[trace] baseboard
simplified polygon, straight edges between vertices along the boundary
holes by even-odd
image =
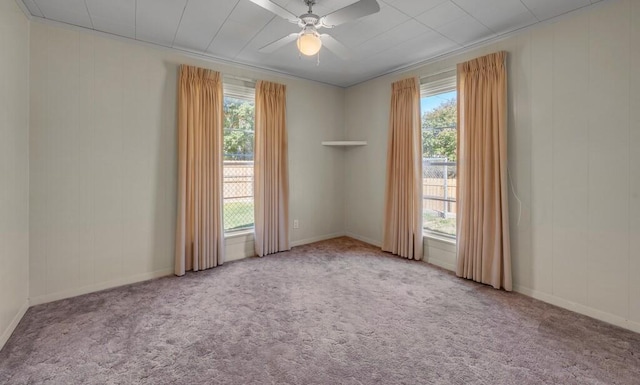
[[[350,232],[346,232],[345,235],[351,238],[353,238],[377,247],[381,247],[381,242],[376,240],[361,236]]]
[[[146,273],[107,282],[31,298],[22,306],[10,324],[0,337],[0,350],[11,335],[26,312],[29,306],[33,306],[103,290],[156,278],[172,275],[173,269],[164,269],[153,272]],[[640,333],[640,322],[633,321],[552,295],[514,284],[514,291],[541,301],[617,326]],[[375,246],[380,247],[380,242],[348,232],[346,233],[334,233],[293,242],[291,246],[297,246],[343,236],[347,236]],[[427,259],[427,263],[455,272],[455,266],[449,263],[435,259]]]
[[[426,261],[428,263],[450,271],[455,272],[456,268],[457,267],[449,262],[448,262],[436,259],[431,259],[427,258]]]
[[[174,273],[173,269],[164,269],[156,271],[136,275],[106,282],[67,290],[61,292],[53,293],[35,297],[29,299],[29,305],[33,306],[46,303],[73,297],[112,288],[144,281],[171,275]]]
[[[299,246],[307,244],[326,240],[343,236],[345,236],[345,232],[338,232],[334,233],[318,236],[304,239],[293,242],[291,242],[290,246],[293,247]]]
[[[27,300],[21,307],[11,322],[8,326],[0,336],[0,351],[2,349],[14,331],[25,314],[29,307],[29,301]]]
[[[519,293],[542,301],[583,315],[617,326],[639,333],[640,333],[640,323],[635,321],[630,320],[580,304],[552,295],[517,285],[514,285],[514,291]]]

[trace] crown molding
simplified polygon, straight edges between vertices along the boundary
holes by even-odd
[[[162,51],[175,53],[214,64],[231,66],[242,70],[246,70],[272,77],[277,77],[294,80],[304,80],[323,85],[346,89],[379,78],[390,75],[397,75],[416,70],[427,65],[451,58],[507,39],[542,26],[552,24],[581,12],[592,10],[612,0],[602,0],[545,20],[505,33],[481,40],[442,54],[389,69],[378,74],[352,83],[342,84],[337,84],[310,79],[269,67],[221,57],[205,53],[182,48],[170,47],[113,34],[75,25],[60,22],[32,15],[21,0],[15,0],[30,21],[80,31],[94,35],[126,42],[137,45],[154,48]]]
[[[25,5],[22,0],[15,0],[15,2],[20,9],[21,9],[23,13],[29,21],[32,21],[33,20],[33,16]]]
[[[92,35],[119,41],[167,52],[181,55],[189,58],[201,60],[213,64],[235,67],[240,70],[250,71],[259,75],[261,74],[270,77],[276,77],[293,80],[302,80],[333,87],[344,88],[344,86],[301,77],[289,73],[265,66],[261,66],[240,61],[223,58],[213,55],[187,49],[166,46],[100,31],[80,26],[61,22],[36,16],[30,14],[30,21],[33,22],[86,33]]]
[[[389,75],[397,75],[416,70],[422,67],[457,56],[503,41],[520,34],[547,25],[555,23],[577,14],[595,9],[613,0],[602,0],[590,4],[543,21],[539,21],[527,26],[482,40],[470,44],[436,56],[393,68],[385,72],[362,81],[351,83],[343,88],[347,88],[359,85],[371,80],[377,79]]]

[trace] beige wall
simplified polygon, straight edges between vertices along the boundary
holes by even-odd
[[[348,89],[346,93],[346,131],[348,139],[368,140],[369,144],[346,154],[346,232],[376,244],[381,240],[390,84],[395,80],[412,75],[424,76],[454,67],[456,63],[497,50],[509,50],[510,97],[509,140],[509,167],[514,186],[523,204],[521,219],[517,225],[519,208],[512,191],[510,197],[514,284],[518,291],[640,332],[640,224],[640,91],[640,2],[631,0],[612,0],[490,45],[407,72],[382,77]],[[456,256],[436,246],[439,265],[453,265]]]
[[[0,169],[0,180],[16,181],[0,188],[1,230],[0,333],[25,309],[27,290],[33,304],[171,273],[175,208],[175,102],[177,66],[181,63],[196,64],[243,77],[278,81],[288,84],[288,113],[290,149],[291,219],[299,219],[301,228],[291,232],[294,245],[345,233],[378,245],[382,237],[382,216],[390,83],[405,76],[434,74],[467,59],[502,49],[510,51],[510,80],[509,169],[522,206],[521,222],[517,203],[511,191],[511,210],[515,286],[524,293],[640,332],[640,242],[640,132],[640,3],[632,0],[613,0],[490,45],[400,74],[385,76],[345,90],[316,83],[230,66],[213,64],[163,50],[40,23],[28,24],[11,0],[0,0],[0,22],[6,26],[0,39],[2,52],[18,52],[23,54],[0,57],[1,76],[3,103],[10,125],[0,131],[1,164],[16,165]],[[452,247],[436,240],[425,241],[428,260],[451,269],[456,262]],[[245,235],[227,240],[228,260],[252,254],[252,238]],[[368,140],[368,146],[345,149],[320,146],[321,140]],[[25,130],[30,106],[29,149]],[[26,86],[29,82],[31,101],[26,103]],[[27,75],[30,41],[30,80]]]
[[[29,217],[28,210],[29,182],[29,165],[28,161],[29,139],[28,119],[29,103],[28,93],[29,41],[29,26],[26,18],[13,0],[0,0],[0,350],[28,307],[28,298]]]
[[[344,89],[230,66],[212,64],[164,50],[41,23],[31,25],[31,238],[30,298],[33,304],[172,273],[173,260],[176,199],[176,92],[178,64],[188,63],[216,69],[224,74],[282,82],[288,86],[288,112],[291,219],[300,219],[301,229],[291,230],[291,243],[298,244],[333,236],[344,231],[343,171],[344,155],[321,145],[320,141],[341,136],[343,131]],[[253,254],[252,236],[240,236],[227,241],[228,261]]]

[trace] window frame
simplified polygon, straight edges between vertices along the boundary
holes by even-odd
[[[223,77],[223,104],[229,98],[253,103],[255,108],[255,82],[247,80],[229,77]],[[223,134],[223,179],[222,184],[223,192],[222,196],[223,218],[223,233],[226,238],[235,237],[254,232],[255,226],[255,217],[253,226],[227,230],[224,214],[224,209],[226,198],[224,193],[225,185],[225,163],[227,162],[224,158],[224,131]],[[255,174],[253,170],[251,177],[251,199],[255,203],[255,195],[253,189]],[[253,138],[254,142],[254,154],[255,152],[255,109],[254,112],[254,134]],[[230,127],[223,127],[225,132]],[[255,162],[252,167],[255,171]]]
[[[420,99],[441,94],[457,91],[457,72],[455,68],[443,71],[433,75],[420,78]],[[457,240],[457,232],[453,235],[428,229],[423,226],[423,234],[430,238],[447,242],[455,243]],[[423,131],[422,124],[422,120],[424,112],[421,107],[420,116],[421,118],[420,123],[421,136]],[[425,212],[424,207],[424,202],[430,198],[425,198],[424,190],[422,191],[423,203],[422,216]],[[458,128],[458,123],[456,120],[456,138],[459,133]],[[456,169],[459,161],[456,158]],[[457,203],[457,196],[456,199],[453,203]],[[457,184],[457,176],[456,181]]]

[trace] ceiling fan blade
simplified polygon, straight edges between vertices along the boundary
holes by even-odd
[[[344,60],[349,60],[351,56],[349,50],[341,43],[331,36],[327,34],[320,34],[321,39],[324,47],[325,47],[339,57]]]
[[[293,23],[297,24],[299,20],[298,16],[295,15],[289,11],[275,3],[269,0],[249,0],[253,3],[281,17]]]
[[[360,0],[356,2],[322,17],[320,21],[323,26],[329,28],[372,14],[379,12],[380,7],[376,0]]]
[[[300,33],[292,33],[286,36],[267,45],[259,49],[259,52],[264,53],[272,53],[286,45],[296,40]]]

